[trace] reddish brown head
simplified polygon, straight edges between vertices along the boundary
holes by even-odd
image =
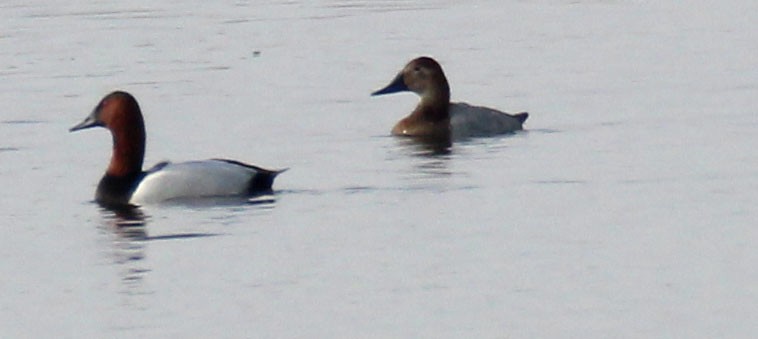
[[[441,66],[433,59],[429,57],[419,57],[409,62],[398,74],[389,85],[371,94],[380,95],[406,91],[411,91],[421,96],[421,101],[403,124],[405,126],[396,126],[393,133],[406,135],[415,133],[411,131],[423,123],[434,123],[439,126],[447,123],[449,119],[450,91],[449,85]],[[423,130],[435,130],[442,127],[424,127]],[[402,133],[396,132],[402,129]]]
[[[113,152],[110,164],[105,175],[118,176],[126,176],[141,172],[145,147],[145,131],[143,118],[138,104],[134,97],[128,93],[121,91],[115,91],[104,97],[84,121],[70,129],[71,132],[94,127],[104,127],[110,130],[113,138]]]
[[[390,84],[371,94],[376,95],[388,94],[405,91],[411,91],[417,94],[423,98],[430,96],[449,101],[450,91],[448,83],[441,66],[433,59],[429,57],[420,57],[411,61],[404,67]]]

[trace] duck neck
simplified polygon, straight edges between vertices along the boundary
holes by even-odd
[[[136,121],[128,122],[128,128],[112,130],[113,138],[113,149],[112,156],[106,175],[121,177],[133,175],[142,171],[145,148],[145,131],[141,116]]]
[[[439,122],[449,119],[450,91],[446,82],[438,88],[429,90],[421,96],[421,100],[414,111],[411,115],[416,119],[433,122]]]

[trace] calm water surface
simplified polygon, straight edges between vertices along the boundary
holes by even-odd
[[[64,5],[45,1],[13,1],[0,4],[0,223],[6,232],[0,243],[1,337],[468,337],[485,338],[624,337],[751,338],[758,330],[757,210],[758,192],[758,73],[757,6],[753,1],[689,2],[686,7],[647,1],[372,1],[181,3],[75,1]],[[115,89],[129,90],[141,103],[148,129],[147,164],[224,156],[274,168],[291,168],[277,180],[275,194],[250,203],[231,200],[169,204],[128,211],[103,211],[91,199],[110,155],[110,136],[102,129],[69,134],[67,129],[85,117],[103,95]],[[431,54],[445,66],[455,99],[531,115],[526,131],[508,136],[462,142],[441,153],[387,134],[392,124],[411,110],[417,99],[411,94],[372,98],[367,94],[387,83],[410,58]]]

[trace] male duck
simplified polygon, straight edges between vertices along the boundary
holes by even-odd
[[[163,162],[146,171],[142,170],[144,155],[146,134],[142,115],[138,104],[134,97],[127,92],[115,91],[104,97],[84,121],[69,130],[74,131],[100,126],[110,130],[113,138],[113,150],[111,160],[105,174],[99,182],[96,193],[96,201],[105,205],[137,205],[165,201],[170,199],[221,196],[242,196],[269,191],[275,178],[281,171],[268,170],[255,166],[231,160],[219,159],[173,163]]]
[[[469,105],[465,103],[450,103],[450,90],[448,82],[440,65],[433,59],[429,57],[420,57],[411,61],[404,67],[390,84],[383,88],[372,93],[373,96],[406,91],[411,91],[419,95],[422,99],[411,114],[398,122],[392,130],[392,134],[403,136],[462,139],[472,137],[482,137],[514,132],[523,128],[523,123],[529,117],[527,112],[512,115],[489,108]]]

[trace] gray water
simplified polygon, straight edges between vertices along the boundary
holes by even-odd
[[[282,337],[659,338],[751,338],[758,332],[758,210],[758,66],[758,3],[746,0],[721,2],[585,1],[370,1],[182,3],[74,1],[64,5],[49,1],[13,1],[0,4],[0,222],[5,233],[0,242],[0,337]],[[273,168],[291,168],[277,179],[274,194],[254,203],[219,201],[147,206],[128,214],[104,210],[91,200],[110,155],[110,135],[103,129],[68,134],[67,129],[85,117],[103,95],[118,88],[135,94],[145,114],[148,136],[146,163],[225,157]],[[443,155],[388,134],[393,124],[411,110],[417,99],[412,93],[372,98],[368,94],[386,84],[409,59],[430,54],[443,63],[455,100],[531,114],[523,133],[457,143]]]

